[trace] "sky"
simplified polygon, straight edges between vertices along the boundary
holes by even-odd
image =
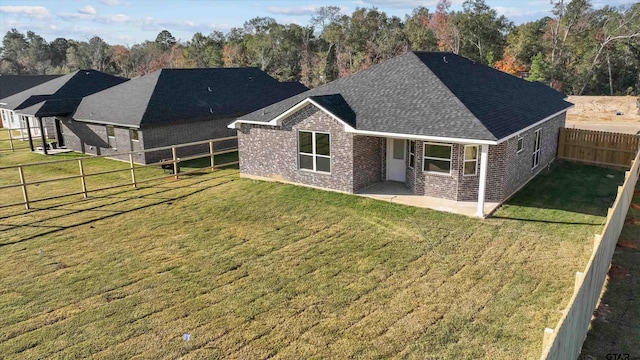
[[[434,11],[437,0],[275,0],[268,1],[258,0],[42,0],[38,1],[20,0],[0,0],[0,31],[3,35],[13,28],[23,33],[30,30],[50,41],[58,37],[86,41],[98,35],[110,44],[132,45],[147,40],[154,40],[160,31],[166,29],[177,39],[183,41],[189,41],[195,32],[201,32],[206,35],[216,30],[226,33],[233,27],[242,27],[244,22],[255,17],[272,17],[282,24],[295,23],[301,25],[308,25],[311,15],[320,6],[339,6],[345,14],[350,14],[358,7],[376,7],[391,16],[398,16],[402,18],[416,7],[424,6]],[[516,24],[534,20],[550,15],[550,0],[486,0],[487,4]],[[595,8],[601,7],[606,3],[610,5],[621,5],[634,3],[629,0],[591,0]],[[451,0],[453,10],[460,10],[463,0]]]

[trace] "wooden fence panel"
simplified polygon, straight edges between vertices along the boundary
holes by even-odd
[[[640,144],[640,136],[636,135],[568,128],[561,128],[559,137],[558,148],[558,158],[568,160],[577,161],[599,165],[614,166],[628,168],[633,160],[637,149]]]
[[[584,271],[576,273],[576,281],[573,295],[560,320],[554,329],[545,329],[543,337],[543,346],[541,359],[548,360],[576,359],[579,355],[588,330],[592,315],[595,310],[603,288],[617,242],[624,224],[627,212],[632,200],[640,169],[640,150],[636,155],[630,170],[626,172],[624,185],[619,187],[617,196],[612,208],[609,209],[606,223],[602,235],[596,235],[594,239],[594,249]],[[607,136],[598,138],[598,134],[588,134],[584,137],[596,141],[605,141]],[[615,137],[618,141],[621,137]]]

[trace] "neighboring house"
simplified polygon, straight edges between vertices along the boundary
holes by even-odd
[[[78,70],[71,73],[54,79],[0,100],[0,109],[10,118],[14,120],[10,128],[31,129],[31,131],[24,131],[30,142],[33,151],[33,136],[41,137],[43,144],[46,137],[55,137],[59,146],[64,146],[59,117],[69,116],[73,113],[83,97],[126,81],[128,80],[94,70]]]
[[[16,75],[0,74],[0,100],[7,97],[23,91],[58,77],[62,75]],[[8,112],[0,109],[0,115],[2,119],[1,127],[8,128],[12,125],[15,124],[12,117],[10,117]]]
[[[116,158],[129,159],[117,154],[140,150],[181,144],[236,135],[236,131],[228,129],[227,125],[238,117],[307,90],[301,83],[282,83],[257,68],[203,68],[199,69],[163,69],[131,80],[122,84],[87,97],[83,99],[73,117],[63,120],[65,145],[69,149],[96,155],[111,155]],[[171,156],[171,150],[136,154],[134,161],[140,163],[153,163]],[[185,156],[197,153],[208,152],[209,145],[178,149],[178,156]],[[216,143],[216,149],[237,145],[235,140],[224,144]]]
[[[564,100],[563,95],[543,85],[526,81],[451,53],[416,53],[410,52],[344,78],[340,79],[241,117],[228,126],[238,129],[241,176],[262,179],[272,179],[350,193],[355,193],[378,182],[391,181],[403,183],[414,194],[461,201],[478,201],[478,216],[484,216],[484,200],[503,202],[555,159],[559,129],[564,126],[566,112],[572,105]]]

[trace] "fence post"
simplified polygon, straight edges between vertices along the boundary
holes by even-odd
[[[175,179],[178,179],[178,162],[176,154],[176,150],[175,146],[172,146],[172,150],[173,166],[174,171]]]
[[[9,135],[9,137],[10,147],[12,152],[15,151],[14,145],[13,142],[12,133],[11,124],[8,131]]]
[[[86,200],[87,196],[87,190],[86,186],[85,177],[83,166],[82,159],[78,159],[79,168],[81,180],[83,196]]]
[[[133,158],[133,153],[129,153],[129,159],[131,175],[133,188],[136,188],[137,186],[135,174],[135,168]]]
[[[212,140],[210,141],[209,141],[210,159],[211,171],[214,171],[215,166],[214,153],[214,144]]]
[[[22,165],[18,167],[20,179],[22,187],[23,196],[25,204],[25,207],[27,210],[30,209],[26,182],[25,183],[25,178]]]

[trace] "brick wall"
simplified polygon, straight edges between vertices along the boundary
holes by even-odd
[[[61,121],[63,135],[66,148],[93,155],[108,155],[111,157],[122,160],[129,160],[129,155],[118,155],[122,153],[127,153],[132,150],[129,131],[129,128],[118,127],[114,127],[115,143],[109,143],[107,139],[107,133],[106,126],[104,125],[72,121],[67,118]],[[140,155],[136,155],[133,160],[138,163],[144,163],[144,158]]]
[[[505,184],[503,194],[503,199],[509,197],[523,185],[546,167],[549,163],[555,159],[557,152],[559,129],[565,125],[566,113],[562,113],[539,126],[533,128],[522,134],[524,144],[522,152],[517,153],[517,136],[512,137],[504,143],[505,147],[505,155],[504,155],[506,167],[505,174]],[[534,132],[538,129],[542,129],[540,162],[536,168],[532,170],[532,155],[534,144]]]
[[[353,148],[354,138],[353,134],[343,132],[345,127],[312,105],[308,105],[284,121],[281,127],[246,124],[242,124],[238,134],[238,142],[240,157],[240,170],[242,174],[252,175],[347,192],[353,192],[354,186]],[[298,169],[297,130],[317,131],[328,132],[330,136],[331,154],[331,174],[302,170]]]
[[[383,138],[357,135],[353,137],[353,177],[353,192],[356,192],[366,187],[382,181],[381,173],[383,165],[383,152],[382,141],[387,140]]]

